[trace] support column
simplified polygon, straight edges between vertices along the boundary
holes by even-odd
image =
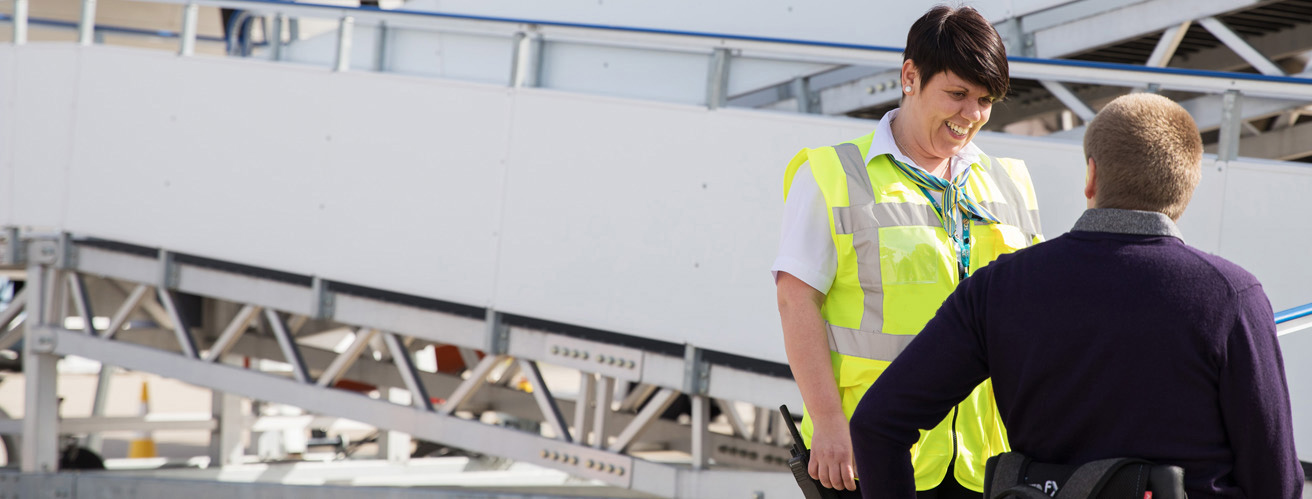
[[[405,463],[409,461],[411,450],[411,438],[409,434],[397,431],[384,431],[378,437],[379,458],[383,458],[392,463]],[[390,401],[401,405],[408,406],[412,405],[413,401],[411,392],[406,388],[384,388]]]
[[[217,390],[212,390],[212,415],[217,424],[211,434],[209,450],[211,465],[219,467],[240,464],[244,461],[244,426],[245,414],[242,408],[242,397]],[[223,361],[228,364],[237,365],[230,356]]]
[[[45,473],[57,471],[58,457],[58,419],[56,355],[52,354],[55,338],[46,330],[55,319],[53,315],[59,309],[51,299],[56,286],[51,277],[54,271],[42,263],[34,263],[28,267],[27,293],[29,297],[23,368],[25,379],[25,400],[21,454],[21,470],[26,473],[38,472]],[[55,257],[54,244],[41,244],[28,259],[32,262],[50,261]]]

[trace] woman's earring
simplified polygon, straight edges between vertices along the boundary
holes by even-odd
[[[912,91],[912,87],[909,85],[908,85],[904,87],[904,91],[906,94],[910,94]]]

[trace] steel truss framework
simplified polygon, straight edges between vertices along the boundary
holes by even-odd
[[[227,464],[241,460],[241,435],[252,423],[233,401],[237,396],[292,405],[325,416],[344,418],[441,444],[561,470],[569,474],[657,496],[706,497],[714,494],[793,491],[786,465],[788,439],[775,406],[798,398],[791,378],[761,371],[782,367],[722,354],[505,314],[491,310],[103,240],[23,234],[9,228],[0,250],[0,265],[26,269],[26,285],[0,314],[0,347],[10,348],[24,338],[25,418],[0,422],[0,433],[23,433],[20,460],[23,472],[55,472],[59,433],[176,428],[211,428],[211,461]],[[213,420],[163,423],[135,418],[58,419],[55,392],[57,359],[72,354],[108,365],[154,373],[216,391]],[[460,375],[420,370],[414,362],[416,352],[430,345],[454,345],[471,361]],[[581,380],[576,400],[554,397],[539,370],[542,363],[578,370]],[[355,338],[340,352],[303,344],[316,330],[353,328]],[[290,373],[263,372],[233,365],[234,355],[275,360],[290,365]],[[681,393],[691,396],[691,421],[685,424],[659,417]],[[644,450],[676,450],[689,454],[689,464],[662,464],[637,457]],[[205,321],[197,328],[178,300],[184,292],[207,301]],[[546,431],[534,432],[479,421],[487,411],[534,424]],[[405,396],[375,398],[335,386],[344,378]],[[710,430],[711,404],[718,405],[730,433]],[[132,316],[145,314],[158,328],[125,328]],[[506,385],[518,373],[533,387],[528,392]],[[98,310],[113,311],[105,328],[95,327]],[[622,399],[611,398],[620,383],[634,384]],[[755,408],[750,415],[739,411],[743,401]]]

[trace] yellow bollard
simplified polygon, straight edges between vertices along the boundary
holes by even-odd
[[[130,442],[128,452],[128,458],[152,458],[157,457],[156,447],[151,431],[142,431],[135,439]],[[149,396],[147,383],[143,380],[141,391],[140,408],[139,413],[143,418],[149,414]]]

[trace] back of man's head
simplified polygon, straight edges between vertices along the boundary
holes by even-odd
[[[1194,120],[1181,106],[1167,98],[1151,93],[1136,93],[1117,98],[1103,108],[1088,126],[1084,139],[1085,160],[1092,158],[1095,167],[1096,207],[1162,212],[1176,221],[1184,211],[1201,176],[1202,141]]]

